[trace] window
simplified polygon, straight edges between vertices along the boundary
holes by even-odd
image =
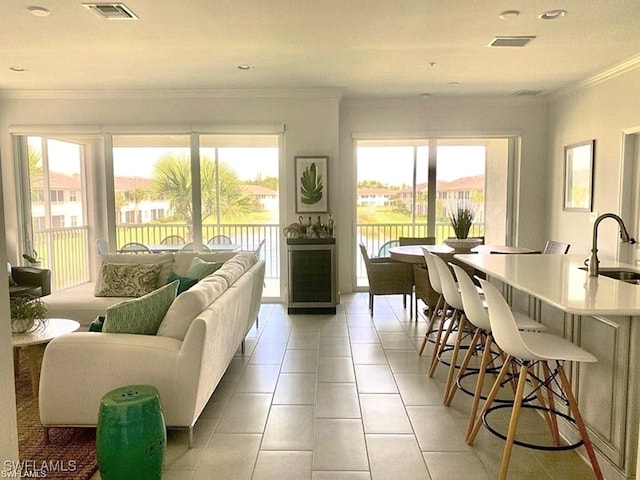
[[[64,201],[64,191],[62,190],[51,190],[50,193],[50,199],[52,203],[63,203]]]
[[[113,135],[113,141],[114,204],[118,247],[130,241],[159,246],[166,237],[179,236],[186,242],[205,245],[214,236],[223,235],[244,250],[254,250],[265,240],[262,252],[268,263],[265,297],[280,297],[280,292],[278,247],[281,235],[279,225],[279,135]],[[192,150],[194,144],[199,144],[199,150]],[[200,179],[194,188],[193,181]]]
[[[43,260],[44,266],[52,270],[52,289],[65,288],[89,280],[89,262],[86,255],[80,256],[76,253],[88,251],[88,241],[86,217],[84,170],[85,148],[83,144],[58,138],[54,139],[41,136],[17,136],[16,141],[18,158],[28,191],[24,192],[24,220],[31,230],[24,240],[26,250],[35,249]]]
[[[509,139],[480,139],[357,140],[356,147],[357,189],[356,198],[357,226],[357,243],[363,242],[371,255],[377,255],[379,247],[402,236],[424,237],[435,236],[437,244],[454,234],[447,213],[460,202],[471,205],[476,212],[470,236],[486,236],[487,243],[506,244],[507,183]],[[366,273],[359,259],[356,286],[366,286]],[[487,209],[492,212],[487,219]]]

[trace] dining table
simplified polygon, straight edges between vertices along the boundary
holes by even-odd
[[[184,245],[166,245],[161,244],[157,245],[146,245],[152,253],[170,253],[182,251]],[[214,244],[210,245],[206,245],[210,252],[220,252],[237,251],[241,249],[241,246],[237,244]]]
[[[469,251],[462,251],[454,249],[446,245],[415,245],[397,246],[389,248],[389,255],[392,259],[408,263],[419,264],[425,264],[423,248],[434,254],[442,257],[448,262],[454,260],[454,255],[462,253],[491,254],[526,254],[541,253],[541,252],[530,248],[522,247],[499,245],[483,245],[485,244],[474,247]]]

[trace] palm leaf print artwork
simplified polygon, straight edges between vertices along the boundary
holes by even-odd
[[[316,164],[315,162],[305,168],[300,179],[300,190],[302,203],[309,205],[313,205],[321,201],[323,197],[323,181],[322,176],[318,174]]]

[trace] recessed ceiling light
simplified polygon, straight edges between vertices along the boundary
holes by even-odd
[[[249,70],[254,69],[254,67],[253,65],[245,64],[240,64],[236,67],[240,70]]]
[[[25,72],[28,70],[27,68],[22,66],[15,65],[8,68],[11,69],[9,70],[16,72]]]
[[[33,15],[39,17],[45,17],[50,15],[50,11],[47,9],[43,7],[35,6],[30,6],[26,9]]]
[[[461,85],[461,83],[457,81],[453,81],[448,83],[449,86],[453,86],[456,87]]]
[[[509,20],[514,18],[520,15],[520,11],[516,10],[508,10],[504,11],[499,14],[499,18],[503,20]]]
[[[567,11],[562,9],[553,9],[555,10],[550,10],[543,13],[539,15],[539,18],[543,20],[555,20],[564,17],[567,13]]]

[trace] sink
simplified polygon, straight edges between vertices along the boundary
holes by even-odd
[[[606,268],[599,268],[599,275],[605,276],[614,279],[622,281],[629,283],[640,285],[640,272],[634,270],[628,269]],[[584,267],[580,267],[581,270],[588,270],[588,268]]]

